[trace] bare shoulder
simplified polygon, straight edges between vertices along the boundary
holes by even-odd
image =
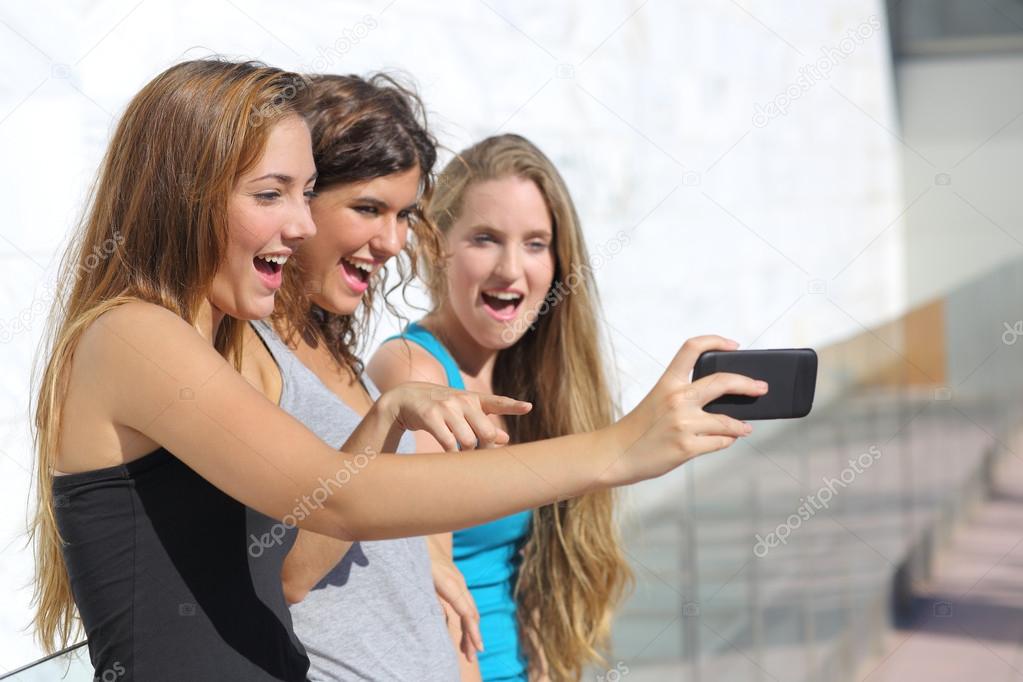
[[[108,381],[120,378],[140,378],[139,371],[145,376],[162,373],[172,377],[184,366],[190,372],[207,367],[211,370],[224,361],[208,341],[203,338],[195,328],[175,313],[161,306],[135,299],[117,306],[101,314],[84,331],[75,352],[75,365],[93,365],[107,373]]]
[[[171,311],[154,304],[134,300],[117,305],[102,313],[83,330],[70,361],[61,428],[62,452],[57,455],[61,470],[83,470],[131,459],[155,448],[157,443],[138,431],[133,425],[148,423],[188,384],[195,385],[193,372],[197,369],[211,375],[224,361],[190,324]]]
[[[94,400],[114,424],[136,427],[152,420],[172,401],[192,395],[217,375],[233,369],[207,339],[191,324],[173,312],[161,306],[141,301],[130,301],[104,312],[85,329],[76,352],[70,376],[69,398],[86,396],[90,400]]]
[[[446,373],[441,363],[419,344],[403,338],[396,338],[387,341],[380,346],[367,363],[366,370],[373,381],[383,392],[402,383],[413,381],[447,385]]]

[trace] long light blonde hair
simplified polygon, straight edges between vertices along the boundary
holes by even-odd
[[[528,414],[507,419],[512,442],[530,442],[610,426],[619,410],[608,386],[597,321],[599,301],[578,216],[565,183],[549,158],[522,136],[507,134],[485,139],[455,156],[440,174],[427,212],[443,234],[460,218],[466,191],[475,183],[514,176],[533,181],[546,200],[554,228],[555,275],[547,296],[548,308],[514,345],[497,353],[492,391],[539,405]],[[578,680],[586,663],[605,662],[613,611],[633,582],[633,575],[620,546],[613,491],[602,491],[536,509],[514,592],[523,645],[532,663],[542,651],[552,680]],[[444,261],[427,261],[426,283],[435,309],[446,301],[447,287]]]
[[[75,349],[84,331],[104,312],[133,299],[162,305],[193,324],[221,261],[227,244],[227,199],[237,178],[259,160],[274,123],[300,112],[309,86],[302,76],[258,63],[205,59],[180,63],[159,74],[130,101],[110,141],[78,231],[65,250],[47,330],[47,339],[37,361],[42,367],[34,418],[36,511],[29,533],[35,545],[34,622],[37,639],[48,652],[64,646],[81,632],[55,516],[52,489],[54,455],[59,451],[62,410]],[[219,327],[215,345],[220,352],[240,358],[241,324],[227,316]]]

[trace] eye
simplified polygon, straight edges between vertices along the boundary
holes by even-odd
[[[535,251],[539,251],[546,250],[548,246],[547,242],[539,241],[536,241],[528,243],[528,247]]]
[[[269,203],[281,197],[280,192],[276,191],[268,191],[264,192],[260,192],[253,195],[260,203]]]
[[[314,190],[310,189],[305,192],[304,195],[307,201],[310,201],[318,196],[318,193]]]
[[[473,239],[473,243],[481,243],[485,241],[491,241],[491,242],[495,241],[490,234],[483,233],[476,235]]]
[[[368,205],[358,206],[353,207],[356,212],[362,213],[366,215],[378,215],[378,211],[377,207]]]
[[[399,220],[409,221],[411,219],[413,212],[410,210],[403,210],[398,213]]]

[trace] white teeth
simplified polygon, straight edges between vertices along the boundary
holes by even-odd
[[[347,258],[344,258],[345,261],[353,266],[366,272],[371,273],[373,268],[372,265],[365,263],[351,260]]]
[[[289,257],[286,255],[281,255],[277,256],[271,255],[261,255],[256,257],[263,259],[268,262],[274,263],[280,265],[284,265]]]
[[[511,301],[517,300],[521,298],[522,295],[508,292],[483,292],[490,296],[496,298],[500,300]]]

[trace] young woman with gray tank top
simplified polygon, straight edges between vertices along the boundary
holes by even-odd
[[[420,100],[412,89],[383,74],[369,77],[324,75],[312,77],[309,117],[319,185],[310,207],[318,230],[296,253],[271,320],[252,322],[241,370],[263,393],[336,448],[350,436],[379,394],[355,353],[356,338],[366,329],[365,318],[381,288],[375,271],[403,251],[416,258],[406,238],[409,228],[418,233],[420,244],[432,237],[423,225],[417,225],[420,197],[430,192],[436,152]],[[302,531],[285,561],[282,577],[296,632],[311,659],[311,680],[356,679],[447,681],[458,678],[458,665],[432,575],[425,537],[346,543]],[[478,642],[478,616],[462,582],[444,600],[447,613],[466,619],[465,654],[472,656]],[[397,446],[398,453],[415,452],[415,438],[407,431]],[[263,542],[253,537],[253,551],[263,552]],[[451,581],[438,580],[441,593]]]

